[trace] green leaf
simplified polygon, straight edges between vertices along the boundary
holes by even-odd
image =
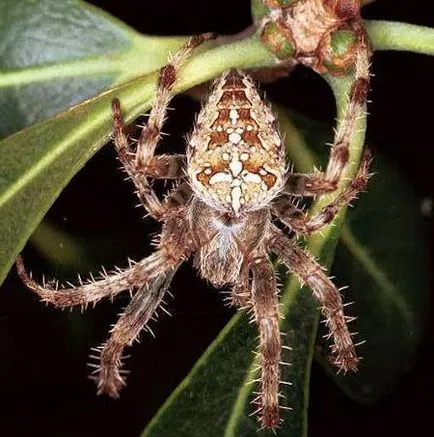
[[[0,281],[4,278],[15,257],[57,196],[72,177],[98,149],[103,144],[109,140],[111,129],[110,115],[111,99],[116,96],[120,97],[125,108],[130,109],[139,103],[150,105],[152,96],[155,78],[150,76],[109,92],[97,98],[88,101],[56,117],[40,123],[9,137],[0,143],[0,221],[2,228],[0,235]],[[137,115],[141,112],[136,108],[134,114]]]
[[[347,284],[351,287],[345,294],[346,300],[355,302],[348,310],[349,314],[359,317],[350,327],[359,334],[356,339],[367,341],[358,349],[363,358],[358,374],[338,375],[331,373],[342,389],[359,402],[374,402],[393,390],[403,374],[411,369],[426,319],[426,309],[429,296],[428,273],[428,249],[419,203],[405,180],[379,156],[375,158],[374,168],[375,174],[371,181],[368,194],[363,195],[349,215],[348,225],[343,230],[332,270],[340,285]]]
[[[29,1],[1,0],[0,10],[0,137],[6,136],[40,120],[67,109],[75,104],[99,93],[111,86],[153,71],[164,63],[169,53],[178,47],[185,38],[173,38],[151,37],[141,35],[114,18],[92,6],[77,0],[61,1],[53,0]]]
[[[332,273],[338,286],[349,285],[349,290],[344,292],[345,302],[356,302],[347,309],[347,314],[359,317],[351,326],[353,331],[358,332],[357,340],[367,342],[358,348],[363,358],[358,372],[338,376],[323,354],[316,356],[341,388],[350,396],[360,402],[374,402],[394,389],[403,374],[411,368],[426,318],[426,305],[429,298],[427,246],[420,206],[407,183],[396,169],[387,164],[382,156],[374,156],[373,170],[375,174],[370,182],[367,193],[362,194],[348,214],[347,222],[343,227],[333,263]],[[303,118],[290,116],[298,128],[288,121],[288,111],[281,111],[281,125],[290,140],[289,154],[298,171],[307,172],[314,163],[318,165],[326,159],[319,137],[328,142],[333,132],[318,123],[308,124]],[[321,339],[321,351],[326,352],[329,345]],[[325,332],[324,328],[320,332],[320,339]],[[305,141],[310,145],[319,146],[308,148]]]
[[[191,437],[207,435],[211,437],[222,437],[274,435],[271,431],[258,431],[257,417],[249,416],[253,409],[250,402],[254,386],[247,383],[255,378],[251,370],[255,360],[253,352],[257,344],[257,331],[255,325],[249,324],[245,313],[239,313],[231,320],[196,364],[188,376],[172,394],[142,434],[142,437],[167,436]],[[310,293],[306,290],[300,292],[298,282],[291,280],[283,287],[284,295],[282,311],[285,315],[281,331],[286,333],[284,340],[286,344],[290,344],[297,354],[284,350],[284,359],[292,363],[292,367],[283,367],[283,379],[291,382],[295,384],[285,391],[285,405],[297,406],[294,411],[284,412],[285,424],[279,431],[279,436],[305,436],[310,367],[317,322],[316,306],[312,304]]]

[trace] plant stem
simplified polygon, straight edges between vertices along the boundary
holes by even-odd
[[[429,55],[434,55],[434,29],[400,22],[392,22],[380,20],[364,20],[365,27],[376,50],[388,50],[409,51]]]

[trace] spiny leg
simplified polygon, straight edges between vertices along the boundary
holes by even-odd
[[[193,51],[204,42],[213,38],[214,34],[207,33],[190,38],[188,42],[170,58],[169,63],[160,69],[160,74],[157,91],[149,117],[148,121],[142,132],[137,145],[137,149],[135,159],[138,168],[145,167],[151,162],[154,155],[156,147],[159,141],[162,127],[165,120],[168,105],[172,97],[173,87],[176,81],[178,71],[185,60],[189,58]]]
[[[272,231],[273,236],[270,241],[270,249],[275,252],[287,267],[291,271],[304,283],[310,288],[314,296],[318,301],[320,305],[320,309],[324,317],[334,343],[331,349],[332,355],[330,360],[335,365],[344,371],[356,371],[359,359],[356,352],[351,333],[349,332],[347,323],[353,319],[344,315],[344,307],[340,293],[336,287],[327,276],[322,266],[315,261],[314,258],[303,249],[286,237],[281,231],[274,227]]]
[[[183,182],[170,191],[166,196],[163,203],[165,210],[169,212],[173,211],[175,213],[187,203],[191,197],[192,191],[190,187],[187,182]]]
[[[106,297],[112,298],[124,290],[130,290],[134,288],[139,288],[168,269],[172,268],[189,255],[192,249],[188,230],[184,220],[179,216],[174,216],[164,224],[157,251],[137,263],[130,263],[129,268],[123,270],[119,269],[108,274],[104,271],[102,275],[102,279],[96,280],[92,277],[84,283],[79,277],[80,285],[67,288],[59,288],[58,284],[39,284],[27,274],[21,255],[17,258],[16,263],[18,273],[24,284],[46,302],[62,308],[80,305],[85,307],[91,303],[95,303]],[[183,184],[178,189],[168,196],[168,200],[178,204],[184,202],[184,197],[175,195],[180,192]]]
[[[262,427],[267,428],[276,428],[279,424],[280,419],[279,410],[279,396],[281,349],[281,343],[279,325],[279,306],[276,279],[273,267],[270,262],[265,256],[255,258],[252,262],[251,267],[253,277],[252,286],[252,306],[256,322],[258,326],[260,337],[260,344],[259,348],[261,373],[260,378],[260,392],[257,397],[253,402],[258,406],[258,410]]]
[[[98,394],[106,394],[114,398],[119,397],[119,392],[125,384],[124,379],[121,374],[122,360],[122,356],[124,348],[132,344],[139,334],[149,321],[161,303],[179,264],[174,266],[166,272],[159,275],[138,290],[112,330],[108,341],[95,350],[99,355],[90,357],[99,359],[99,364],[90,364],[91,367],[95,367],[91,377],[96,381],[98,389]]]
[[[115,146],[117,150],[119,159],[129,177],[133,182],[136,188],[136,192],[141,202],[149,214],[156,220],[161,220],[167,211],[149,183],[148,178],[175,179],[179,178],[183,176],[183,165],[184,159],[182,155],[162,155],[153,158],[145,170],[139,169],[135,161],[134,152],[129,149],[128,138],[125,136],[119,100],[114,99],[112,103],[114,131]]]
[[[233,307],[237,309],[246,309],[251,308],[251,300],[250,285],[248,281],[246,282],[243,281],[234,285],[230,291],[225,301],[227,302],[228,306]]]
[[[147,323],[160,304],[169,286],[175,272],[184,259],[189,255],[193,249],[191,237],[189,233],[189,225],[184,216],[186,211],[178,211],[179,214],[174,216],[164,224],[160,240],[158,244],[159,250],[155,253],[165,253],[165,258],[159,269],[152,268],[153,273],[151,280],[143,283],[113,329],[112,334],[107,342],[97,349],[99,362],[94,373],[97,382],[99,394],[104,393],[116,398],[124,383],[120,372],[122,353],[124,348],[132,343],[142,329]],[[180,191],[175,189],[175,193]]]
[[[349,93],[349,100],[342,118],[340,121],[335,134],[334,142],[331,148],[329,161],[325,172],[319,172],[312,174],[290,174],[287,180],[284,191],[290,194],[304,196],[313,196],[325,193],[330,192],[336,189],[342,176],[344,170],[349,160],[349,147],[352,136],[356,128],[358,119],[363,113],[367,99],[367,94],[369,90],[370,76],[369,70],[370,52],[363,28],[358,30],[360,42],[356,58],[355,66],[354,81]],[[356,26],[357,30],[361,26]]]
[[[134,151],[129,144],[124,129],[119,101],[115,98],[112,103],[114,131],[114,139],[119,158],[130,178],[136,186],[137,195],[150,215],[157,220],[161,220],[166,212],[164,207],[149,183],[148,178],[166,178],[175,179],[183,176],[183,155],[164,155],[160,157],[154,155],[156,147],[160,139],[160,134],[165,118],[168,105],[172,96],[173,87],[176,80],[177,71],[182,64],[201,43],[211,38],[211,33],[190,38],[188,42],[171,58],[169,63],[160,69],[159,81],[152,109],[147,123],[144,127]]]
[[[250,271],[250,267],[249,262],[245,262],[241,268],[238,280],[232,287],[228,294],[228,296],[225,300],[227,301],[228,305],[234,307],[238,309],[250,309],[252,305],[251,298],[251,285],[249,275]]]
[[[356,199],[359,193],[365,190],[370,176],[369,171],[371,160],[371,156],[368,150],[365,150],[360,167],[355,177],[352,181],[331,203],[327,205],[316,215],[312,217],[308,217],[303,210],[297,207],[292,201],[291,196],[284,196],[278,199],[272,206],[273,214],[277,216],[280,221],[296,232],[304,235],[308,235],[319,230],[331,222],[340,210]]]
[[[119,100],[115,98],[112,102],[112,112],[114,131],[114,141],[118,156],[126,171],[133,180],[137,187],[141,186],[141,180],[144,176],[161,179],[177,179],[183,175],[184,155],[180,154],[152,156],[149,161],[147,167],[138,167],[135,161],[136,154],[125,133],[125,126],[123,122],[122,113]]]
[[[129,268],[122,270],[119,269],[108,274],[104,272],[102,274],[102,279],[96,280],[93,277],[85,282],[80,279],[80,285],[67,288],[59,287],[57,283],[54,285],[47,283],[40,284],[33,280],[27,273],[21,255],[17,258],[16,263],[18,274],[25,285],[33,291],[44,301],[60,308],[65,308],[75,306],[81,306],[85,307],[90,304],[94,304],[103,298],[112,298],[124,290],[132,290],[133,288],[142,287],[146,282],[167,269],[167,266],[173,264],[172,257],[162,250],[154,253],[148,257],[135,264],[131,263]]]

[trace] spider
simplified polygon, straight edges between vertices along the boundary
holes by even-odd
[[[281,335],[279,329],[279,306],[275,272],[269,254],[274,253],[301,281],[309,286],[318,301],[332,337],[331,360],[339,369],[356,371],[359,360],[343,309],[340,293],[317,261],[276,225],[277,220],[296,234],[307,235],[317,231],[329,223],[340,209],[348,204],[367,185],[370,157],[366,152],[356,176],[337,197],[316,216],[309,218],[296,204],[294,196],[315,196],[335,190],[348,159],[348,144],[354,121],[350,114],[343,125],[339,127],[326,171],[305,175],[289,172],[285,159],[284,147],[271,109],[261,98],[252,80],[244,71],[228,70],[216,81],[206,103],[200,111],[193,131],[188,140],[187,155],[159,155],[155,153],[179,68],[197,46],[211,37],[207,34],[191,38],[161,69],[154,105],[136,144],[128,140],[122,120],[120,101],[112,101],[115,146],[122,166],[135,186],[139,199],[150,216],[163,224],[154,253],[122,270],[116,270],[70,288],[51,283],[38,284],[26,273],[21,256],[17,260],[18,272],[24,283],[44,301],[59,307],[86,306],[103,298],[111,298],[125,290],[134,291],[132,299],[110,333],[108,340],[96,349],[98,364],[94,364],[93,377],[96,381],[98,393],[116,398],[125,384],[122,366],[122,355],[125,347],[131,345],[160,305],[179,266],[191,256],[200,275],[216,286],[229,285],[232,305],[250,308],[260,333],[259,350],[261,362],[260,395],[255,401],[261,426],[273,429],[279,425],[279,397],[281,350]],[[161,201],[151,186],[149,179],[176,179],[178,183]],[[362,91],[357,81],[351,95],[350,112],[360,104]]]

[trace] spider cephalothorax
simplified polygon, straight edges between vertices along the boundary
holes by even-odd
[[[106,297],[112,298],[125,289],[134,292],[132,299],[114,327],[107,342],[96,349],[98,361],[93,376],[98,386],[98,392],[117,397],[125,382],[121,374],[123,349],[134,341],[160,304],[178,267],[192,254],[200,274],[217,286],[227,284],[231,289],[231,302],[237,306],[250,308],[260,334],[259,354],[261,358],[260,393],[255,402],[262,427],[276,428],[279,423],[279,395],[281,351],[278,297],[275,274],[268,254],[274,253],[300,280],[308,285],[317,299],[333,338],[332,360],[341,370],[356,370],[359,361],[351,335],[348,329],[339,292],[313,257],[274,224],[277,219],[297,234],[306,235],[316,231],[330,222],[340,208],[348,204],[367,184],[369,159],[366,154],[357,175],[342,192],[319,215],[310,218],[293,203],[293,195],[317,195],[335,190],[348,159],[348,144],[352,126],[351,121],[338,128],[338,142],[332,147],[330,162],[325,172],[306,175],[289,173],[285,164],[283,145],[275,125],[275,119],[268,105],[262,100],[248,75],[238,70],[228,71],[219,78],[200,114],[188,145],[187,155],[154,155],[179,66],[207,36],[193,38],[171,58],[170,63],[161,69],[159,83],[153,109],[137,143],[129,142],[124,132],[119,101],[113,100],[114,138],[119,158],[135,187],[140,200],[149,215],[162,223],[162,231],[153,254],[123,270],[118,270],[73,288],[60,288],[35,282],[26,273],[21,258],[17,260],[18,271],[24,282],[44,300],[59,307],[84,306]],[[180,183],[161,201],[148,182],[148,178],[177,179]],[[360,104],[357,93],[353,93],[350,109]]]

